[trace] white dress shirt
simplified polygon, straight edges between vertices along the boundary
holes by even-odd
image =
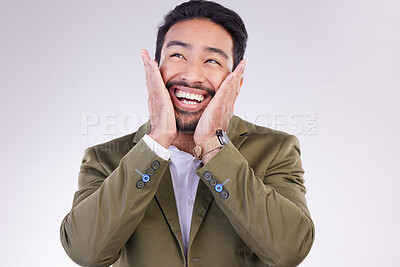
[[[180,150],[174,146],[170,146],[168,150],[147,135],[143,137],[144,142],[160,157],[166,160],[171,159],[169,165],[176,203],[177,210],[178,214],[185,253],[186,256],[188,245],[193,209],[199,178],[195,172],[201,161],[188,153]]]

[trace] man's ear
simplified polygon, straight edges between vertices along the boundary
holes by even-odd
[[[240,88],[242,86],[243,82],[243,78],[242,76],[240,83]]]

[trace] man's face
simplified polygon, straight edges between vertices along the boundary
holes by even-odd
[[[233,61],[232,53],[233,49],[233,42],[229,33],[222,27],[210,21],[206,20],[193,19],[175,23],[168,31],[161,51],[160,66],[161,74],[171,97],[174,107],[178,130],[182,132],[194,132],[198,121],[211,99],[214,95],[227,75],[232,71]]]

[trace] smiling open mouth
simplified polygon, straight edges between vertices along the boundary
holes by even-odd
[[[204,100],[205,96],[201,94],[188,93],[184,91],[177,89],[175,91],[175,95],[179,101],[183,102],[183,103],[191,105],[195,105],[200,103]]]

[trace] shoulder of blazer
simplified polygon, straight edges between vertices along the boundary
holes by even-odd
[[[95,145],[87,149],[93,149],[97,158],[99,162],[107,172],[111,173],[119,164],[121,160],[136,144],[144,135],[150,132],[150,122],[148,121],[139,128],[136,132],[120,137],[114,139],[107,142]]]
[[[247,136],[247,142],[254,142],[252,141],[262,142],[264,141],[268,143],[273,143],[279,146],[290,134],[282,131],[276,130],[249,122],[238,117],[234,116],[233,119],[235,119],[235,124],[239,126],[238,128],[246,129],[241,131],[241,135]]]

